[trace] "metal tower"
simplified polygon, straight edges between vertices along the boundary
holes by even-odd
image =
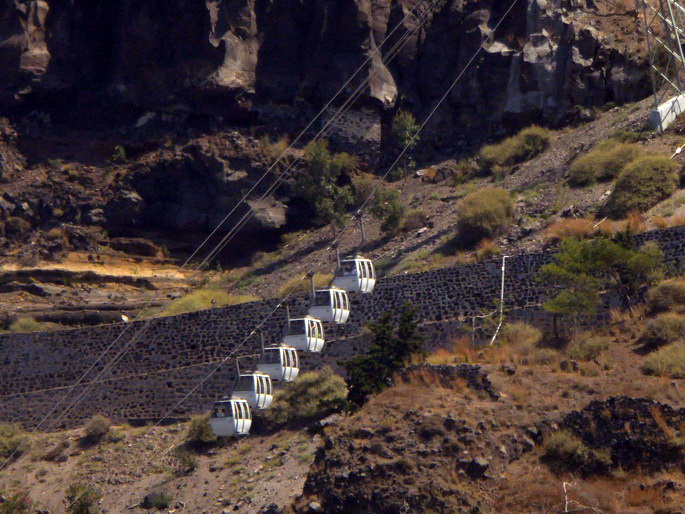
[[[647,47],[648,60],[650,68],[654,96],[655,112],[662,106],[660,116],[661,120],[669,118],[667,110],[676,110],[671,114],[672,119],[683,110],[685,100],[673,102],[667,105],[665,112],[663,104],[669,97],[675,93],[676,97],[685,94],[685,54],[683,50],[685,43],[685,0],[636,0],[636,7],[642,14]]]

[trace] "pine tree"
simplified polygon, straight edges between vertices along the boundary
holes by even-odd
[[[373,341],[366,354],[356,356],[343,363],[347,373],[346,381],[348,386],[348,402],[353,408],[361,406],[367,401],[368,397],[381,391],[391,384],[393,374],[404,367],[410,357],[420,351],[423,343],[423,338],[418,332],[418,309],[410,304],[405,304],[402,309],[396,326],[391,312],[385,312],[370,327],[373,337]]]

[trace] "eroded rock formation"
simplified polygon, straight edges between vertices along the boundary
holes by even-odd
[[[427,112],[459,74],[486,38],[489,42],[451,93],[435,120],[437,125],[462,132],[466,125],[494,131],[536,120],[560,124],[573,115],[575,106],[597,106],[609,101],[621,103],[644,96],[648,90],[639,56],[641,46],[638,21],[634,11],[616,12],[612,3],[561,0],[518,0],[496,33],[492,31],[511,4],[503,0],[417,2],[413,0],[350,0],[331,2],[320,0],[228,0],[135,2],[131,0],[12,0],[0,7],[0,106],[14,104],[32,91],[39,93],[58,92],[64,102],[75,91],[80,102],[89,95],[151,108],[163,106],[233,115],[258,103],[306,101],[317,105],[329,100],[357,68],[362,70],[345,88],[349,94],[365,78],[371,78],[362,101],[378,108],[390,107],[400,98],[417,111]],[[387,62],[394,44],[403,36],[409,36],[394,60]]]

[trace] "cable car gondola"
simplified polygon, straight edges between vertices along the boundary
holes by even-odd
[[[257,366],[258,371],[266,374],[270,376],[272,380],[278,381],[291,382],[295,380],[299,373],[299,359],[295,348],[284,346],[264,348],[262,354],[259,358]]]
[[[323,324],[321,320],[308,316],[302,318],[290,319],[288,312],[288,320],[283,339],[283,344],[294,348],[299,351],[312,352],[320,352],[325,344]]]
[[[236,435],[247,435],[251,429],[252,419],[250,409],[247,401],[243,399],[226,399],[226,398],[214,403],[211,413],[210,420],[210,425],[214,433],[218,437],[228,437]]]
[[[342,324],[346,322],[350,314],[349,305],[349,299],[346,291],[336,288],[313,290],[312,293],[311,305],[308,312],[309,316],[316,318],[324,322],[333,322],[337,324]]]
[[[376,281],[375,271],[371,260],[358,255],[353,258],[338,260],[338,264],[335,277],[331,285],[349,292],[371,293],[373,291]]]
[[[258,373],[239,374],[236,378],[231,394],[231,399],[244,399],[252,409],[265,409],[269,407],[273,400],[273,391],[271,378],[268,374],[257,372]]]

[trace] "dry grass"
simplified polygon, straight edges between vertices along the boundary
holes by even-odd
[[[172,302],[163,309],[159,314],[161,316],[168,316],[225,306],[261,300],[261,298],[253,295],[234,295],[222,290],[212,289],[202,289],[193,292]]]
[[[556,242],[568,238],[573,238],[581,240],[588,239],[598,236],[612,237],[618,233],[623,232],[627,230],[633,233],[642,233],[650,228],[645,217],[638,212],[632,212],[627,215],[625,219],[617,220],[604,219],[598,220],[592,217],[582,218],[572,218],[562,219],[552,224],[546,229],[545,234],[546,238],[550,241]]]
[[[491,239],[482,239],[478,244],[476,248],[476,260],[481,261],[487,260],[498,256],[502,254],[502,249]]]
[[[560,220],[547,227],[545,232],[546,238],[551,241],[560,241],[567,238],[586,239],[593,237],[598,233],[598,229],[594,226],[598,223],[594,218],[569,218]]]
[[[279,289],[278,296],[280,297],[284,297],[292,293],[305,292],[309,292],[311,288],[309,279],[303,279],[300,277],[294,277],[287,282]],[[314,273],[314,284],[315,288],[327,288],[333,279],[333,274],[328,274]]]
[[[434,370],[427,368],[410,370],[403,375],[397,374],[393,377],[393,383],[411,387],[420,387],[436,389],[445,389],[463,394],[467,389],[467,385],[465,380],[459,377],[453,377],[449,379]]]
[[[663,347],[649,355],[645,361],[643,368],[644,372],[650,375],[663,376],[673,378],[685,378],[685,342],[680,341]]]

